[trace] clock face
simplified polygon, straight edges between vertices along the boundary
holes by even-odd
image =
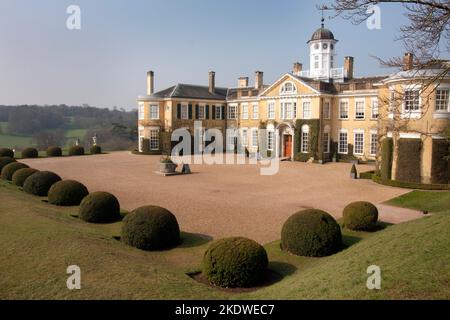
[[[323,46],[323,50],[324,48],[326,50],[328,47],[327,43],[326,45],[325,43]]]

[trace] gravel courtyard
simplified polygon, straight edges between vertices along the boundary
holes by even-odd
[[[299,210],[312,207],[325,210],[337,218],[341,217],[343,208],[350,202],[363,200],[370,201],[377,205],[380,211],[380,218],[384,221],[396,223],[419,218],[421,213],[410,210],[380,205],[385,201],[408,192],[408,190],[382,186],[367,180],[353,180],[349,179],[351,164],[337,163],[322,165],[287,162],[282,162],[279,173],[273,176],[261,176],[259,166],[251,165],[191,165],[193,175],[181,176],[163,177],[154,173],[157,169],[160,157],[132,155],[128,152],[117,152],[109,154],[92,156],[33,159],[21,161],[37,169],[54,171],[66,179],[76,179],[85,184],[91,191],[109,191],[119,198],[122,207],[129,210],[145,205],[159,205],[171,210],[177,217],[183,231],[202,234],[215,238],[233,236],[245,236],[264,243],[279,239],[283,223],[289,216]],[[372,169],[371,167],[362,165],[357,167],[361,171]]]

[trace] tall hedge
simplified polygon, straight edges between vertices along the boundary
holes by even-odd
[[[396,175],[396,180],[404,182],[417,183],[421,183],[421,161],[422,139],[399,139],[397,152],[398,152],[397,158]]]
[[[318,144],[319,140],[320,122],[318,119],[311,119],[307,120],[303,119],[301,120],[297,120],[295,125],[294,142],[294,157],[295,161],[305,162],[312,158],[317,159],[321,157],[318,153],[319,148]],[[301,153],[301,140],[302,128],[305,124],[309,126],[309,153]]]
[[[381,167],[381,175],[382,179],[389,180],[391,179],[392,166],[393,158],[393,139],[391,138],[386,138],[382,141],[381,145],[382,149],[381,154],[382,152]]]
[[[432,145],[432,155],[431,178],[431,184],[445,184],[449,183],[449,161],[445,158],[448,154],[449,147],[450,145],[448,141],[443,139],[434,139]]]

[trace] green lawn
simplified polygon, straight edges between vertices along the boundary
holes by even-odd
[[[390,205],[408,208],[432,212],[437,212],[445,210],[450,210],[450,191],[435,192],[429,191],[412,191],[412,192],[391,200],[386,203]]]
[[[72,216],[77,214],[77,208],[62,208],[49,205],[40,198],[27,195],[8,183],[0,181],[0,253],[0,299],[211,299],[446,299],[450,299],[450,273],[448,269],[450,236],[450,209],[419,220],[390,227],[376,233],[351,232],[344,229],[344,241],[348,248],[330,257],[322,258],[309,258],[293,256],[280,250],[278,241],[265,245],[269,255],[271,269],[283,276],[282,280],[272,285],[253,292],[241,293],[229,293],[198,283],[185,274],[200,270],[200,262],[210,240],[204,236],[183,233],[184,244],[175,249],[161,252],[146,252],[131,248],[114,239],[120,235],[121,223],[99,225],[87,224]],[[366,288],[367,267],[374,264],[380,266],[382,271],[382,290],[372,292]],[[78,265],[81,269],[82,290],[71,291],[66,288],[66,268],[70,265]]]

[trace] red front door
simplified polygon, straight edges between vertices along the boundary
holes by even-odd
[[[288,135],[285,135],[284,138],[284,157],[292,157],[292,136]]]

